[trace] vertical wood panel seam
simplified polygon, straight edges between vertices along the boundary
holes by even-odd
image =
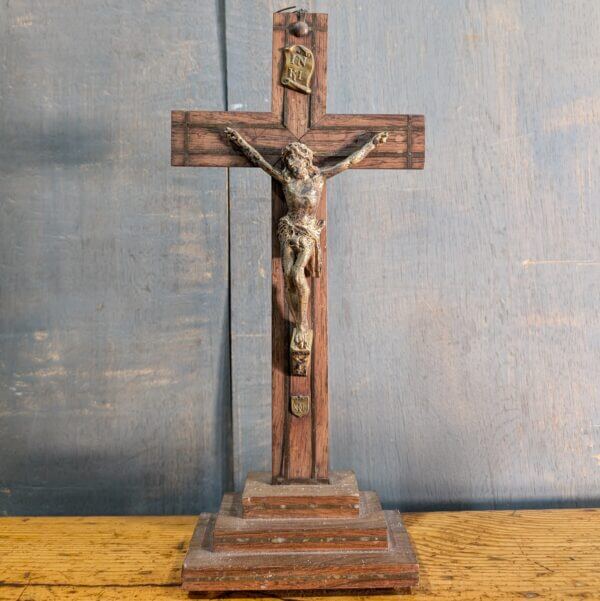
[[[229,407],[228,414],[229,422],[228,426],[229,440],[226,446],[226,458],[224,462],[225,473],[222,478],[226,490],[233,489],[236,473],[237,460],[236,451],[237,447],[236,443],[237,433],[234,408],[233,354],[232,300],[232,293],[231,228],[231,170],[227,167],[225,180],[227,203],[227,238],[226,242],[227,252],[227,311],[229,348],[228,352],[229,372]],[[229,111],[229,92],[227,34],[227,3],[223,0],[218,0],[217,7],[217,27],[220,32],[220,60],[223,73],[224,110]]]

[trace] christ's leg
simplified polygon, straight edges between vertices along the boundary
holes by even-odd
[[[296,324],[298,320],[298,313],[299,309],[298,304],[298,297],[293,280],[293,271],[295,259],[296,259],[294,251],[289,243],[282,243],[282,265],[284,273],[285,283],[284,287],[286,299],[293,323]]]
[[[300,252],[296,255],[296,260],[293,266],[292,273],[294,288],[299,300],[298,305],[297,319],[296,323],[299,331],[297,343],[301,346],[306,346],[305,335],[308,330],[308,303],[310,295],[310,288],[308,284],[305,272],[307,266],[314,252],[314,243],[306,243]]]

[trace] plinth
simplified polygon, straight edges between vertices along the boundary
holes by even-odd
[[[225,494],[218,514],[202,514],[194,532],[182,571],[183,588],[189,591],[240,591],[342,589],[389,589],[413,587],[418,584],[418,565],[399,511],[383,511],[376,492],[360,492],[353,472],[332,472],[328,484],[271,484],[271,475],[263,471],[249,474],[242,494]]]

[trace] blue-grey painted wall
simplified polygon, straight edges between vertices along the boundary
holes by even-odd
[[[0,513],[190,513],[217,507],[223,489],[241,484],[247,470],[269,468],[270,380],[269,182],[261,172],[169,168],[169,109],[269,110],[271,11],[290,5],[288,1],[70,2],[22,0],[0,7],[1,148],[0,278]],[[600,151],[600,6],[596,1],[465,1],[325,0],[305,3],[306,8],[330,13],[329,111],[425,113],[427,121],[427,156],[425,172],[350,172],[332,182],[328,191],[331,439],[332,467],[355,469],[363,488],[376,488],[386,504],[410,508],[600,504]]]
[[[2,93],[0,104],[1,231],[0,240],[0,514],[181,513],[216,507],[223,489],[229,487],[231,456],[228,290],[228,202],[225,170],[178,170],[170,167],[170,110],[174,107],[225,108],[222,15],[216,2],[73,1],[7,2],[0,7],[0,73]]]

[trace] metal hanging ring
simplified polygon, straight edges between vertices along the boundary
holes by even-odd
[[[307,11],[304,9],[300,9],[294,12],[297,17],[297,21],[292,25],[291,25],[289,29],[292,34],[297,37],[303,37],[307,35],[311,30],[306,21],[306,17]]]

